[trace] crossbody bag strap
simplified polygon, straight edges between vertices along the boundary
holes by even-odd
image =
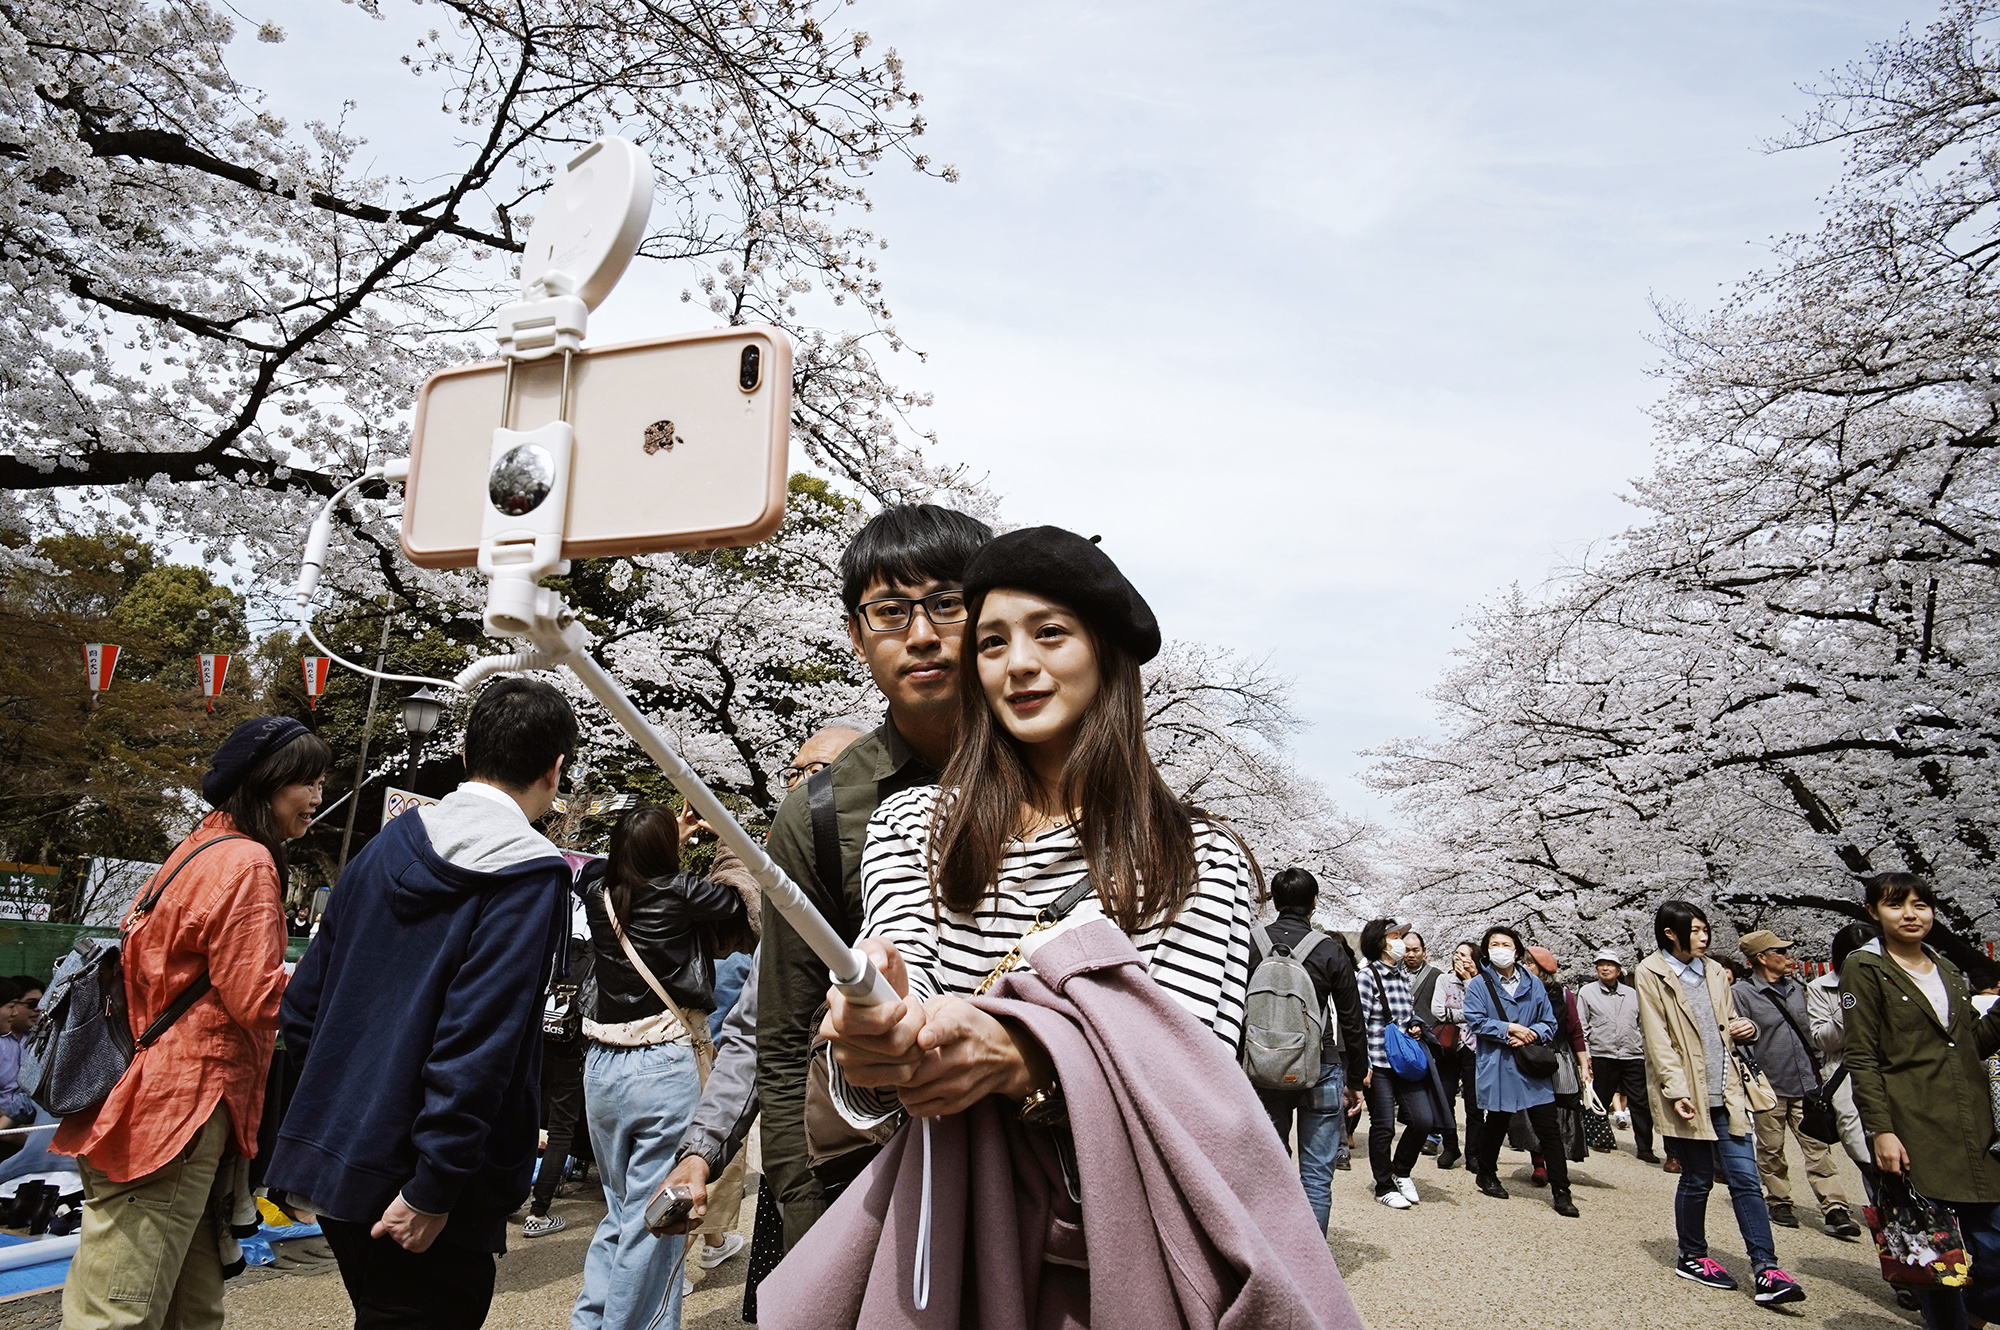
[[[1045,930],[1059,922],[1084,899],[1094,893],[1094,886],[1087,874],[1062,893],[1054,902],[1038,911],[1023,939]],[[985,996],[998,979],[1018,966],[1022,952],[1022,945],[1018,942],[998,963],[974,991],[973,996]]]
[[[1786,1003],[1774,995],[1773,1004],[1781,1017],[1799,1038],[1813,1073],[1815,1088],[1824,1088],[1812,1042],[1789,1010]]]
[[[716,1053],[709,1039],[705,1020],[698,1025],[690,1020],[686,1012],[664,987],[638,954],[611,904],[607,889],[601,896],[608,919],[625,956],[648,986],[666,1005],[688,1034],[696,1055],[698,1078],[704,1086]]]

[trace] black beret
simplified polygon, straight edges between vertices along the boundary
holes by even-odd
[[[969,601],[976,601],[995,588],[1010,588],[1033,592],[1071,607],[1093,627],[1144,664],[1158,654],[1162,644],[1158,623],[1148,604],[1096,542],[1055,526],[1041,526],[1006,532],[981,547],[964,572],[963,587]]]
[[[219,808],[234,794],[258,763],[300,736],[310,732],[307,726],[292,717],[264,716],[247,721],[237,727],[216,751],[201,783],[203,796],[211,806]]]

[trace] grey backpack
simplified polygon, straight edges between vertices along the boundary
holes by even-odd
[[[1262,958],[1250,979],[1246,995],[1241,1064],[1254,1087],[1276,1090],[1308,1089],[1317,1084],[1321,1073],[1321,1047],[1325,1032],[1323,1011],[1313,981],[1302,961],[1326,938],[1316,931],[1308,931],[1295,950],[1274,944],[1267,929],[1260,924],[1252,931]]]

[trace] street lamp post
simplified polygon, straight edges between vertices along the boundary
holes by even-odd
[[[413,792],[424,739],[435,728],[445,709],[444,699],[427,687],[420,687],[405,699],[401,708],[404,727],[411,738],[411,749],[406,783]]]

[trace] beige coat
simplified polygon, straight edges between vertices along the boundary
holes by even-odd
[[[1663,1135],[1684,1139],[1714,1140],[1716,1136],[1707,1107],[1708,1081],[1705,1046],[1692,1003],[1662,953],[1655,952],[1639,962],[1632,979],[1638,994],[1641,1029],[1645,1047],[1649,1096],[1654,1122]],[[1726,1028],[1736,1017],[1730,973],[1711,958],[1705,962],[1705,976],[1725,1052],[1735,1045]],[[1731,1136],[1754,1135],[1754,1118],[1741,1077],[1732,1065],[1725,1068],[1723,1083]],[[1675,1100],[1692,1099],[1699,1109],[1691,1123],[1672,1108]]]

